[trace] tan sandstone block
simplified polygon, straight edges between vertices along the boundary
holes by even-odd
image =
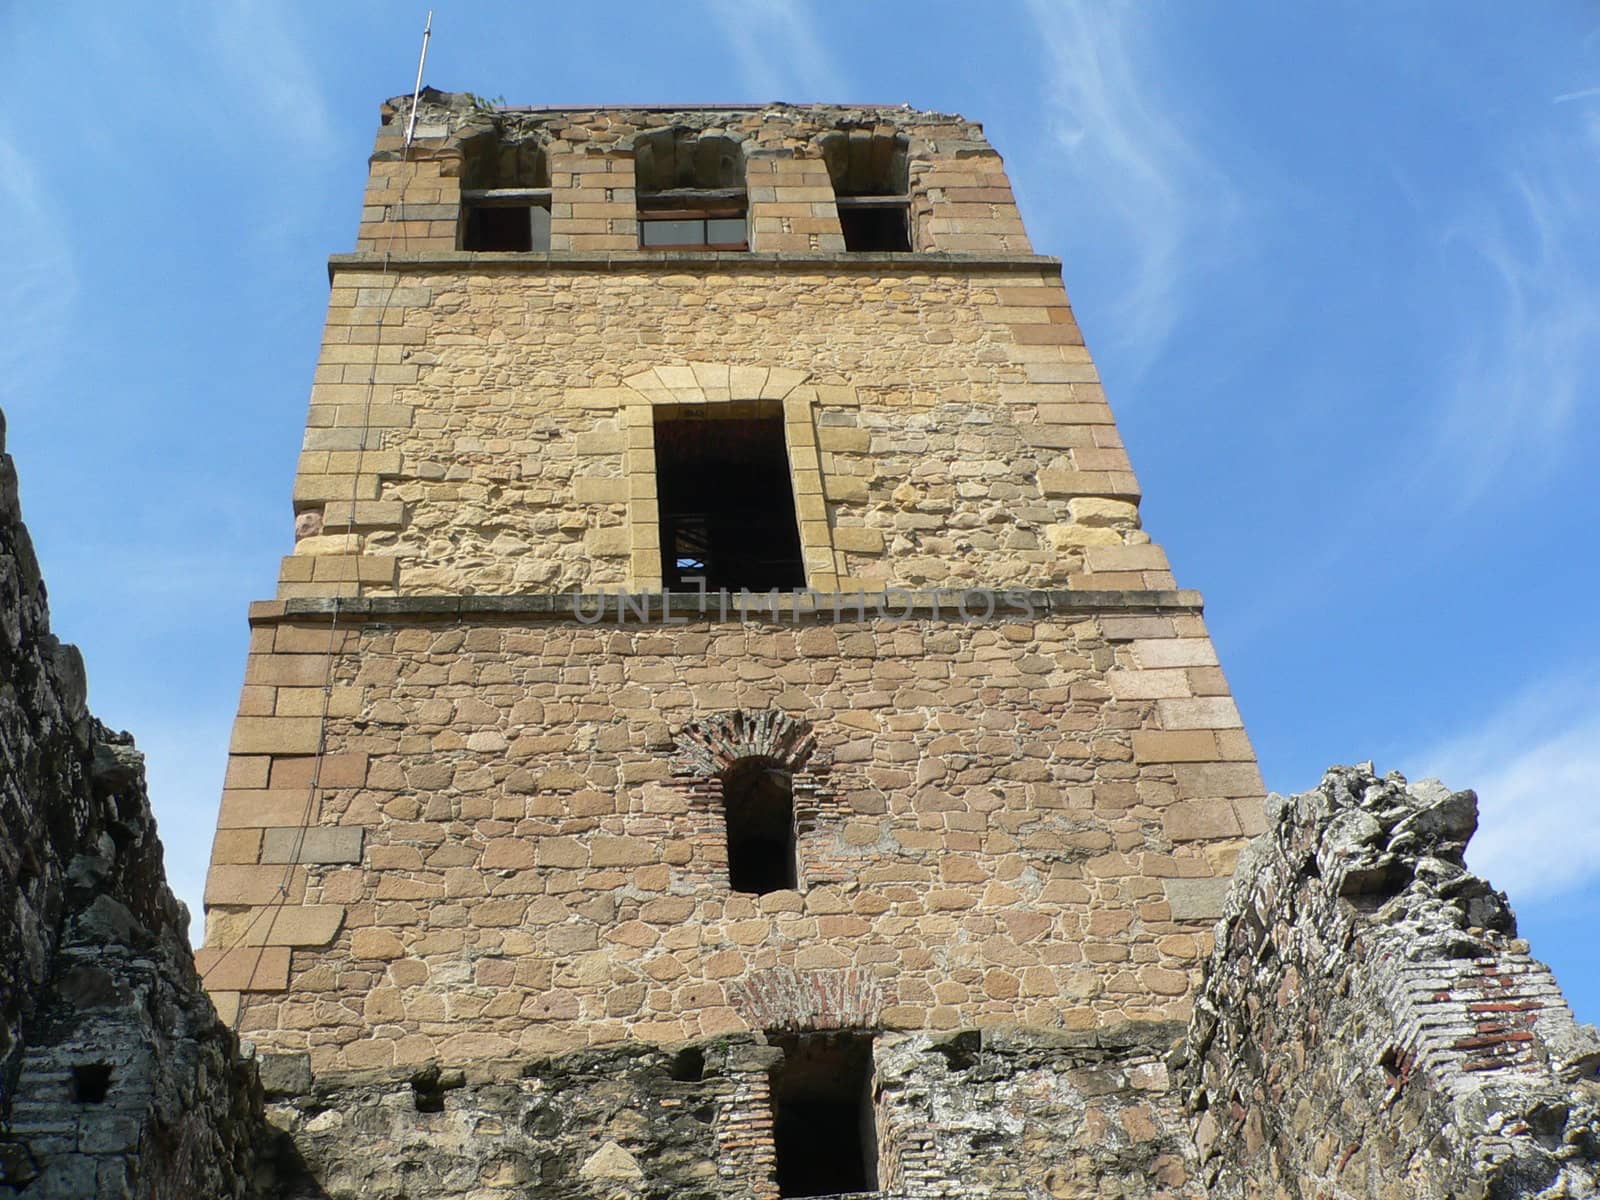
[[[267,781],[268,770],[271,759],[267,756],[230,756],[226,767],[224,783],[224,788],[265,788]]]
[[[246,923],[232,943],[241,946],[296,946],[316,947],[330,945],[342,925],[346,911],[343,905],[286,905],[240,914]]]
[[[1207,730],[1188,731],[1141,731],[1133,733],[1133,744],[1136,761],[1144,763],[1217,761],[1223,757],[1219,749],[1215,734]]]
[[[236,754],[314,754],[319,748],[321,732],[321,720],[313,717],[290,718],[286,717],[240,717],[235,721],[230,742],[230,752]]]
[[[837,549],[850,552],[873,554],[883,553],[885,546],[884,536],[881,530],[870,528],[842,526],[833,529],[833,543]]]
[[[1111,670],[1106,675],[1106,685],[1116,699],[1155,699],[1188,697],[1191,693],[1187,672],[1180,669],[1164,670]]]
[[[868,488],[866,482],[861,477],[831,473],[823,477],[823,491],[828,500],[843,502],[865,501],[868,496]]]
[[[323,789],[361,786],[366,780],[368,772],[368,755],[363,752],[343,752],[319,757],[312,755],[279,755],[272,758],[269,776],[269,787],[274,790],[310,787],[313,777]],[[300,822],[290,821],[281,824],[295,824]]]
[[[263,905],[276,902],[298,904],[305,894],[305,870],[299,867],[216,864],[208,872],[203,898],[207,906]]]
[[[291,953],[287,947],[238,947],[229,949],[203,948],[195,953],[196,966],[208,990],[232,992],[257,991],[282,991],[287,989]]]
[[[1148,669],[1217,666],[1217,656],[1208,638],[1174,638],[1145,641],[1134,641],[1133,648],[1135,657],[1141,666]]]
[[[1242,720],[1232,699],[1219,697],[1186,699],[1163,699],[1157,701],[1157,712],[1161,725],[1167,730],[1242,728]]]
[[[245,676],[247,684],[280,687],[313,687],[320,689],[326,684],[331,668],[331,660],[327,655],[310,653],[287,654],[248,655]]]
[[[870,449],[871,435],[868,430],[835,426],[822,426],[818,432],[818,442],[822,450],[832,451],[866,453]]]
[[[361,861],[364,831],[361,827],[310,828],[291,827],[287,828],[269,828],[264,831],[260,862],[265,863],[356,863]]]
[[[1201,797],[1252,797],[1265,795],[1265,787],[1258,768],[1254,763],[1198,763],[1179,765],[1176,770],[1179,793],[1182,798]]]
[[[392,930],[385,928],[365,928],[353,930],[351,941],[351,956],[356,959],[374,959],[384,961],[405,957],[405,948],[399,936]]]
[[[1097,545],[1120,545],[1124,538],[1118,530],[1077,524],[1048,524],[1043,529],[1048,546],[1056,550]]]
[[[215,864],[253,864],[259,861],[261,835],[258,829],[239,829],[219,828],[214,837],[210,861]]]
[[[223,791],[218,821],[219,829],[244,829],[277,826],[297,826],[304,823],[314,823],[320,815],[320,799],[310,794],[309,788],[289,789],[230,789]]]
[[[1086,565],[1090,571],[1122,571],[1167,570],[1169,565],[1165,553],[1159,546],[1152,544],[1095,547],[1085,553]],[[1144,665],[1177,665],[1164,663]]]
[[[575,497],[579,503],[603,503],[626,502],[629,496],[628,480],[621,478],[593,477],[580,477],[574,480]]]
[[[1182,801],[1168,806],[1162,813],[1164,833],[1173,841],[1200,840],[1240,836],[1241,829],[1231,804],[1225,801],[1206,800],[1202,801]]]

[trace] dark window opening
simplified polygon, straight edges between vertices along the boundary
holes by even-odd
[[[854,207],[841,200],[838,210],[846,251],[907,252],[911,251],[908,206],[901,204]]]
[[[771,1079],[778,1184],[780,1197],[806,1197],[877,1191],[878,1185],[878,1150],[873,1105],[872,1037],[858,1034],[834,1033],[768,1037],[785,1052]]]
[[[797,855],[790,773],[762,759],[747,759],[736,764],[722,777],[730,884],[733,892],[761,894],[797,887]]]
[[[697,1047],[687,1047],[678,1051],[674,1056],[669,1070],[670,1078],[677,1082],[699,1082],[704,1078],[705,1059],[703,1050]]]
[[[99,1104],[104,1102],[108,1095],[112,1077],[112,1066],[104,1063],[77,1064],[71,1068],[72,1095],[75,1102],[82,1104]]]
[[[661,406],[655,410],[655,446],[664,586],[671,591],[697,590],[699,577],[708,591],[763,591],[804,587],[805,577],[781,410],[776,401],[692,406]]]
[[[543,204],[512,204],[469,202],[465,212],[462,249],[476,251],[526,252],[536,250],[548,250],[550,246],[550,211],[547,201]]]
[[[463,145],[461,246],[464,250],[507,252],[549,251],[550,247],[551,185],[548,160],[541,143],[531,138],[509,139],[498,131],[477,136]]]
[[[640,247],[654,249],[709,249],[742,251],[748,249],[747,208],[742,147],[733,139],[715,134],[697,135],[687,129],[667,129],[641,135],[635,144],[635,177]]]
[[[909,199],[909,141],[904,135],[867,129],[834,130],[818,140],[833,186],[846,250],[852,252],[908,252],[915,248]]]

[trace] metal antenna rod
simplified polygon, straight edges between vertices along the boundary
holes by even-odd
[[[409,150],[414,134],[423,75],[431,32],[431,21],[433,12],[429,9],[422,39],[421,49],[414,88],[412,107],[404,140],[404,149]]]

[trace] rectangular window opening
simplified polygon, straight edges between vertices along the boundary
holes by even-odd
[[[462,231],[462,249],[474,251],[514,252],[546,251],[550,250],[551,210],[548,190],[539,189],[542,194],[527,195],[533,189],[499,189],[501,196],[489,191],[474,198],[464,197],[464,221]]]
[[[840,197],[838,204],[838,212],[846,250],[850,252],[910,252],[912,248],[910,238],[909,204],[901,202],[887,203],[855,203]]]
[[[796,832],[790,774],[769,761],[758,759],[740,760],[722,775],[722,784],[730,884],[731,891],[758,895],[798,887]]]
[[[638,210],[640,247],[655,249],[710,249],[743,251],[748,249],[745,197],[741,191],[729,190],[702,192],[690,190],[639,197]]]
[[[674,591],[696,591],[702,578],[707,591],[762,592],[805,587],[805,577],[781,406],[776,402],[736,402],[732,404],[660,406],[653,413],[664,587]]]
[[[774,1071],[771,1082],[778,1184],[780,1197],[810,1197],[872,1192],[878,1189],[878,1142],[874,1115],[872,1037],[867,1034],[844,1032],[768,1036],[769,1042],[781,1048],[784,1056]]]

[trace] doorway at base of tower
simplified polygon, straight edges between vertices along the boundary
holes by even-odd
[[[782,1198],[823,1196],[876,1191],[879,1186],[879,1150],[876,1128],[872,1036],[859,1031],[768,1035],[769,1042],[783,1050],[783,1058],[772,1071],[771,1096],[779,1194]]]

